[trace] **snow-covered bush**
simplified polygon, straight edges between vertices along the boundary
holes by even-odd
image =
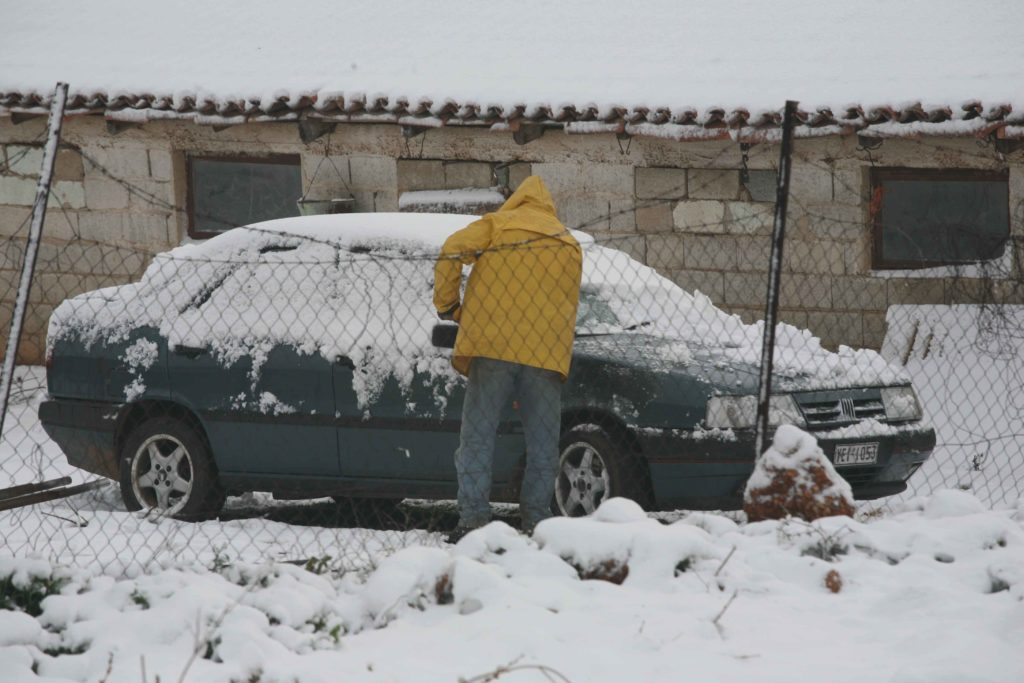
[[[772,445],[757,461],[753,472],[747,483],[744,496],[744,509],[750,522],[794,516],[809,521],[823,517],[838,515],[851,516],[855,511],[851,487],[836,471],[822,451],[814,437],[792,425],[781,425],[775,433]]]
[[[37,616],[42,613],[42,603],[45,598],[59,593],[69,580],[65,573],[46,562],[34,560],[19,560],[0,558],[0,609],[25,612],[33,616]]]
[[[533,537],[543,550],[555,554],[573,567],[582,579],[600,579],[614,583],[660,581],[676,576],[678,568],[690,566],[697,558],[717,557],[718,553],[710,541],[710,535],[700,527],[680,522],[666,526],[647,516],[638,504],[626,498],[613,498],[604,502],[592,516],[585,518],[554,517],[538,524]]]

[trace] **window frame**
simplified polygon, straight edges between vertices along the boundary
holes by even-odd
[[[205,153],[201,154],[186,154],[186,195],[187,233],[188,237],[196,239],[208,239],[224,233],[231,229],[223,231],[204,231],[196,229],[195,210],[194,175],[194,162],[201,161],[251,163],[260,163],[295,166],[299,169],[301,188],[302,184],[302,155],[298,153],[293,154],[285,153],[252,154],[240,153],[222,154]]]
[[[902,167],[871,167],[870,172],[870,217],[872,236],[871,270],[920,270],[939,267],[963,266],[982,261],[938,261],[923,263],[919,261],[911,261],[883,258],[883,247],[884,231],[881,200],[877,196],[878,190],[883,188],[885,181],[899,180],[922,181],[996,182],[1009,183],[1009,170],[920,168]],[[1012,216],[1010,210],[1009,192],[1007,192],[1007,242],[1012,234]]]

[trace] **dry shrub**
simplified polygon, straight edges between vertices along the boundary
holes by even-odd
[[[628,564],[611,559],[608,559],[589,567],[574,566],[582,580],[603,580],[620,586],[627,577],[629,573],[629,569]]]
[[[437,604],[442,605],[450,604],[454,601],[452,580],[449,574],[445,573],[439,576],[434,588],[434,592]]]
[[[772,445],[757,461],[744,495],[744,510],[750,522],[779,519],[791,516],[810,521],[823,517],[840,515],[851,516],[855,513],[852,493],[849,486],[835,470],[818,445],[814,437],[790,425],[783,425],[778,428]]]
[[[809,521],[824,517],[839,515],[853,516],[855,508],[844,496],[825,494],[835,483],[827,470],[816,463],[806,463],[803,470],[812,483],[810,487],[798,485],[798,481],[804,478],[797,469],[788,469],[773,471],[770,485],[749,491],[743,506],[750,522],[772,519],[782,519],[790,515]]]

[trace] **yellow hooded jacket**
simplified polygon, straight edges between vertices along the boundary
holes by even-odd
[[[450,236],[444,244],[435,268],[434,303],[439,313],[452,313],[460,325],[453,354],[453,367],[463,374],[467,374],[473,357],[487,357],[555,371],[567,378],[571,360],[582,268],[581,247],[557,217],[551,195],[539,177],[529,176],[497,211],[490,213]],[[473,266],[460,307],[459,294],[463,264]]]

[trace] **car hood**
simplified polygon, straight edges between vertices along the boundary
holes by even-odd
[[[760,377],[760,349],[729,343],[703,344],[668,336],[625,331],[616,333],[578,335],[575,342],[575,354],[656,374],[668,373],[692,376],[712,385],[723,393],[740,394],[757,394]],[[793,392],[900,384],[907,383],[899,369],[876,361],[881,358],[872,351],[865,354],[849,349],[839,353],[807,354],[795,348],[776,348],[773,361],[772,392]]]

